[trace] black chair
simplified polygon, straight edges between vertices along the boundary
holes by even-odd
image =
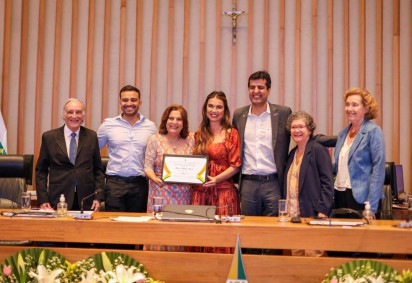
[[[26,155],[0,155],[0,208],[5,208],[5,206],[8,208],[16,208],[20,207],[20,201],[22,192],[27,191],[27,185],[32,185],[33,173],[33,163],[34,155],[30,154]]]
[[[103,157],[102,155],[101,159],[103,167],[103,170],[106,175],[106,173],[107,166],[109,159],[109,157]]]
[[[321,134],[314,135],[312,139],[322,145],[329,148],[330,147],[335,147],[337,140],[337,136],[329,136]]]
[[[32,185],[33,170],[33,166],[34,154],[26,154],[24,155],[0,155],[0,178],[24,178],[27,185]]]
[[[106,174],[107,164],[108,166],[109,157],[102,156],[101,159],[103,167],[103,171],[105,175]],[[101,204],[100,212],[101,211],[105,211],[105,204],[104,200]]]
[[[395,175],[394,171],[395,163],[393,162],[386,162],[385,167],[385,176],[383,189],[384,197],[381,201],[380,206],[380,215],[379,215],[381,219],[392,219],[392,207],[393,197],[392,193],[395,180]]]
[[[32,185],[33,169],[33,163],[34,155],[0,155],[0,208],[13,209],[20,208],[21,196],[23,192],[27,191],[27,185]],[[31,241],[18,241],[0,240],[0,245],[30,245]]]

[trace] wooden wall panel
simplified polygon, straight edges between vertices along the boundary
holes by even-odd
[[[409,95],[409,101],[410,101],[409,105],[409,109],[412,109],[412,80],[409,80],[409,93],[406,95]],[[407,160],[409,161],[408,164],[407,168],[409,168],[407,172],[411,172],[412,162],[412,150],[410,150],[410,153]],[[410,57],[409,64],[410,74],[412,71],[412,48],[409,48],[409,55]],[[412,44],[412,20],[410,20],[409,28],[410,40],[409,42],[411,46]],[[412,0],[411,3],[409,11],[410,18],[409,16],[409,20],[410,19],[412,18]],[[412,181],[408,182],[409,186],[409,192],[412,192]],[[409,133],[412,133],[412,123],[409,123]],[[411,119],[408,120],[411,121]]]
[[[349,80],[350,78],[349,73],[350,51],[349,53],[350,40],[349,33],[350,35],[349,24],[350,15],[349,10],[349,1],[345,1],[343,2],[344,8],[344,21],[343,25],[344,29],[344,43],[343,41],[344,49],[344,72],[343,70],[344,77],[344,89],[348,89],[350,86]],[[344,124],[345,125],[346,123],[346,118]]]
[[[285,87],[285,48],[286,50],[285,43],[285,0],[280,0],[279,13],[279,23],[280,27],[279,38],[279,99],[278,103],[282,105],[283,103],[284,105]]]
[[[120,13],[120,40],[119,45],[120,43],[119,52],[119,84],[118,82],[119,87],[122,87],[125,83],[125,60],[126,60],[125,56],[126,50],[125,52],[126,46],[125,48],[126,40],[126,15],[127,1],[125,0],[121,0]]]
[[[188,91],[189,69],[189,37],[190,21],[189,23],[190,15],[190,1],[188,0],[184,0],[184,27],[183,50],[183,54],[182,63],[183,67],[182,76],[182,96],[183,106],[186,106],[188,101],[188,95],[189,95]]]
[[[320,0],[287,2],[283,0],[166,0],[113,0],[80,2],[72,0],[69,4],[61,0],[55,2],[43,0],[29,1],[0,0],[1,28],[0,32],[2,59],[0,68],[2,72],[0,100],[3,117],[9,127],[9,153],[33,153],[37,156],[42,131],[61,126],[61,104],[69,97],[85,97],[87,108],[86,126],[97,130],[99,120],[118,115],[118,89],[126,83],[134,83],[141,91],[144,98],[142,114],[158,123],[165,104],[180,103],[189,110],[191,130],[195,131],[201,119],[200,110],[207,93],[214,89],[221,90],[230,96],[231,111],[248,103],[246,83],[251,72],[266,68],[272,75],[272,89],[271,102],[282,104],[286,101],[293,110],[306,109],[314,116],[319,133],[336,134],[348,123],[343,107],[342,95],[348,87],[364,86],[376,95],[381,114],[375,122],[383,128],[387,145],[387,161],[403,162],[406,173],[412,169],[412,151],[400,144],[410,144],[410,134],[400,131],[401,117],[410,117],[402,103],[412,101],[412,80],[405,80],[412,67],[411,59],[404,58],[405,40],[412,41],[412,11],[400,9],[412,6],[411,0],[384,1],[380,0]],[[237,44],[230,44],[232,33],[227,30],[230,19],[222,13],[235,3],[238,10],[247,11],[238,19]],[[412,133],[412,120],[402,119],[403,127]],[[55,9],[54,20],[47,20],[46,13],[53,14],[49,9]],[[411,177],[405,173],[407,188],[411,186]],[[104,19],[97,18],[96,11],[104,11]],[[52,47],[44,44],[44,38],[53,41]],[[34,54],[31,43],[37,44],[38,53]],[[38,11],[35,17],[27,11]],[[31,29],[33,22],[39,29]],[[130,38],[136,41],[130,46]],[[27,132],[27,127],[35,128]]]
[[[376,120],[377,124],[382,127],[383,103],[382,95],[383,65],[383,4],[382,0],[377,0],[376,19],[376,48],[375,46],[376,52],[376,73],[375,71],[376,77],[376,97],[379,109],[379,114]]]
[[[152,33],[152,42],[151,47],[152,45],[151,56],[151,65],[150,74],[151,72],[150,81],[150,108],[149,117],[156,117],[156,89],[157,67],[157,56],[158,38],[157,40],[158,35],[159,13],[159,0],[153,0],[153,10]]]
[[[43,46],[45,35],[45,24],[46,4],[46,0],[40,0],[39,15],[38,39],[37,54],[36,78],[36,82],[35,97],[36,97],[35,104],[35,121],[41,121],[41,116],[43,112],[43,103],[44,101],[42,96],[43,90],[43,62],[45,54],[44,45]],[[36,129],[35,132],[34,145],[35,143],[34,151],[35,157],[37,157],[40,149],[41,135],[41,124],[35,124]]]
[[[326,133],[333,133],[333,124],[331,123],[333,120],[333,35],[333,0],[328,0],[328,30],[327,41],[328,51],[327,55],[328,59],[328,64],[327,70],[328,68],[327,87],[327,103],[328,107],[326,111],[327,111],[327,123],[326,127],[327,129]]]
[[[169,3],[168,24],[169,22],[168,33],[168,38],[167,61],[167,105],[169,105],[173,103],[172,99],[173,95],[173,64],[174,60],[173,56],[174,52],[174,39],[175,41],[174,32],[174,27],[175,29],[174,20],[175,19],[174,14],[175,13],[174,4],[175,0],[170,0]]]
[[[359,13],[360,21],[359,28],[360,32],[359,45],[359,73],[360,75],[359,82],[360,80],[359,87],[364,88],[366,87],[366,5],[365,0],[360,0],[360,6]]]
[[[102,122],[108,115],[108,107],[109,85],[108,87],[109,81],[109,65],[110,43],[110,30],[111,12],[110,14],[111,8],[111,0],[106,0],[104,4],[105,5],[104,10],[105,8],[104,19],[104,37],[103,56],[102,61],[103,59],[102,82],[102,93],[101,118]]]
[[[5,0],[4,16],[3,47],[2,85],[1,102],[2,102],[1,107],[2,116],[7,128],[8,123],[9,105],[9,96],[10,74],[9,76],[10,70],[10,59],[11,37],[11,24],[12,4],[12,0]],[[8,153],[11,153],[10,149]],[[11,144],[10,142],[7,143]]]
[[[61,54],[62,26],[62,0],[57,0],[56,5],[55,28],[54,52],[53,65],[53,72],[52,95],[52,105],[59,105],[59,96],[60,74],[61,61],[60,58]],[[59,118],[58,120],[58,107],[52,107],[51,123],[52,128],[56,128],[58,125]]]
[[[78,0],[73,0],[72,3],[72,18],[71,41],[71,50],[70,73],[70,96],[71,98],[76,97],[77,73],[76,75],[77,69],[77,62],[78,48],[77,44],[78,38],[78,18],[79,14],[78,9],[79,9]]]
[[[200,0],[200,7],[199,16],[200,24],[199,37],[200,35],[199,44],[200,44],[199,49],[199,72],[198,97],[199,97],[197,105],[197,109],[202,109],[203,103],[206,95],[204,90],[205,88],[205,63],[206,57],[205,59],[206,51],[205,49],[206,47],[206,0]]]
[[[253,39],[254,37],[254,19],[253,15],[254,7],[253,0],[249,0],[248,3],[248,7],[247,11],[248,15],[248,30],[247,37],[248,35],[247,60],[247,69],[249,74],[253,72],[253,54],[255,49],[253,48],[257,45],[256,44]]]
[[[301,110],[301,2],[300,0],[296,0],[295,23],[295,103],[294,108],[296,111]]]
[[[263,4],[264,16],[263,14],[264,19],[263,34],[264,32],[263,39],[263,69],[268,70],[269,64],[269,21],[270,13],[269,4],[269,0],[264,0]]]
[[[393,49],[392,53],[393,59],[393,112],[393,130],[392,141],[393,145],[392,150],[392,159],[397,163],[399,163],[400,157],[400,151],[399,147],[400,141],[400,56],[400,18],[399,20],[400,12],[400,0],[394,0],[393,3]]]
[[[29,5],[28,0],[23,0],[22,11],[21,37],[20,60],[19,86],[18,103],[22,105],[26,105],[26,85],[27,75],[28,37],[28,13]],[[25,128],[25,108],[22,107],[18,109],[18,126],[17,147],[17,151],[21,152],[24,150]]]
[[[95,20],[95,0],[89,0],[88,36],[87,49],[87,54],[86,77],[86,97],[85,101],[86,105],[86,120],[85,124],[87,127],[91,127],[91,123],[92,119],[91,118],[93,114],[92,108],[93,104],[92,88],[93,80],[93,68],[94,48],[95,24],[94,26]]]
[[[317,27],[318,15],[318,9],[317,0],[312,0],[312,35],[312,62],[313,62],[311,67],[312,75],[312,114],[315,121],[317,121],[317,104],[318,96],[317,91],[318,93],[317,83],[318,79],[317,64],[318,53],[317,44],[318,37],[317,33],[318,33]]]

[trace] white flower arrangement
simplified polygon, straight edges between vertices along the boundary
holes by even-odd
[[[4,263],[0,266],[0,283],[118,283],[159,283],[164,281],[157,281],[150,277],[144,267],[135,260],[124,254],[113,252],[104,252],[100,253],[81,261],[71,264],[61,255],[51,250],[46,249],[35,248],[24,250],[6,259]]]
[[[326,279],[323,280],[322,283],[412,283],[412,272],[408,270],[405,270],[400,273],[393,268],[380,262],[371,260],[355,260],[332,269],[330,273],[326,275]]]

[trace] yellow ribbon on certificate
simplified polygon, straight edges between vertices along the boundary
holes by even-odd
[[[163,180],[165,180],[170,177],[171,177],[171,172],[167,166],[166,162],[164,162],[164,171],[167,173],[163,176]]]
[[[203,175],[206,169],[207,164],[205,164],[202,169],[198,172],[196,177],[197,177],[203,184],[205,181],[202,175]]]

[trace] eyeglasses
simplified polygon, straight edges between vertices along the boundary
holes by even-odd
[[[307,127],[303,125],[296,125],[298,126],[293,126],[292,125],[291,130],[301,130]]]

